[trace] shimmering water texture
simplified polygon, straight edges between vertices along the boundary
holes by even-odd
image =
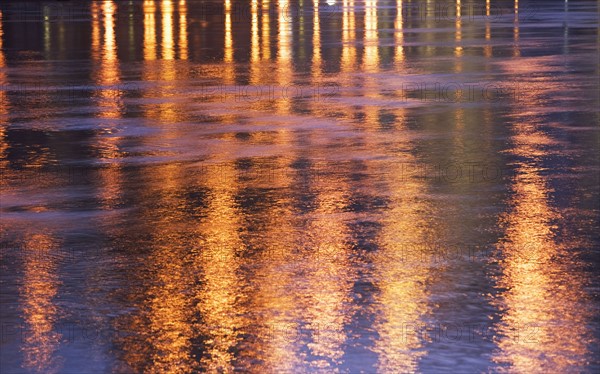
[[[598,2],[594,1],[318,1],[222,1],[170,0],[26,2],[0,1],[0,123],[1,217],[0,368],[2,373],[378,373],[600,373],[600,271]]]

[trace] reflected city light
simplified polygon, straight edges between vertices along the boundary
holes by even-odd
[[[364,60],[363,64],[365,71],[376,71],[379,64],[379,56],[378,33],[377,0],[365,0],[365,15],[364,22],[365,26],[364,45]]]
[[[162,59],[167,60],[173,60],[175,56],[174,45],[174,39],[173,6],[172,0],[162,0],[161,5],[161,10],[162,18],[161,22],[162,30]]]
[[[197,228],[202,239],[199,244],[198,263],[203,275],[203,285],[199,296],[198,311],[203,317],[203,327],[200,332],[207,337],[206,347],[201,361],[202,371],[209,372],[232,372],[234,368],[234,350],[241,339],[243,332],[243,321],[239,304],[242,299],[241,290],[242,281],[238,277],[239,268],[238,259],[244,244],[239,236],[240,226],[239,215],[234,198],[236,191],[236,173],[234,167],[230,162],[218,168],[211,168],[203,181],[211,196],[206,223]]]
[[[395,59],[398,64],[401,64],[404,60],[404,32],[403,17],[404,9],[403,0],[397,0],[397,13],[395,23]]]
[[[230,0],[225,0],[225,4],[224,45],[224,56],[223,60],[224,64],[224,72],[223,83],[227,85],[231,85],[235,83],[235,79],[234,54],[232,30],[231,8],[231,4]]]
[[[348,203],[347,199],[349,195],[348,186],[344,181],[333,178],[323,178],[314,182],[311,186],[314,190],[317,198],[314,216],[306,230],[309,234],[309,247],[311,251],[305,264],[308,275],[307,279],[309,296],[306,311],[307,326],[309,333],[307,347],[315,358],[310,364],[310,368],[325,370],[330,370],[341,364],[344,356],[343,346],[346,341],[347,333],[343,328],[348,321],[344,306],[350,295],[354,270],[352,268],[349,260],[351,252],[349,244],[351,232],[341,217],[342,208]]]
[[[411,373],[415,372],[536,373],[598,372],[596,354],[600,335],[596,292],[598,197],[597,91],[593,58],[597,41],[596,3],[579,1],[557,6],[542,0],[534,15],[524,2],[376,0],[261,0],[239,1],[153,0],[131,1],[101,0],[78,4],[0,4],[0,264],[2,339],[1,372],[232,373]]]
[[[259,30],[258,13],[258,0],[252,0],[251,5],[251,69],[255,68],[260,58]]]
[[[514,7],[515,13],[515,17],[513,29],[513,57],[520,57],[521,53],[519,45],[520,40],[519,35],[519,29],[518,8],[518,0],[515,0]]]
[[[277,112],[281,114],[289,113],[291,106],[291,102],[292,91],[287,88],[291,86],[293,73],[292,54],[291,43],[292,45],[292,23],[293,17],[290,16],[289,0],[278,0],[278,27],[277,60],[277,72],[276,76],[277,80],[278,91],[282,93],[277,101]]]
[[[321,44],[321,37],[319,7],[319,0],[313,0],[313,10],[314,14],[313,25],[313,48],[312,71],[312,75],[314,82],[318,83],[320,81],[322,69]]]
[[[351,71],[356,64],[356,56],[355,35],[356,31],[355,27],[354,0],[343,0],[342,37],[342,46],[341,69],[343,71]]]
[[[462,38],[462,13],[461,15],[462,9],[461,0],[456,0],[456,8],[455,15],[456,19],[455,24],[455,45],[456,43],[455,52],[455,56],[459,57],[463,55]],[[455,72],[461,72],[459,70]]]
[[[144,54],[144,60],[148,61],[157,59],[157,51],[156,28],[156,9],[155,5],[154,0],[145,0],[143,4],[143,11],[144,17],[143,21],[144,29],[144,40],[143,44]]]
[[[405,155],[407,163],[398,163],[384,174],[388,176],[387,185],[390,190],[390,208],[386,216],[382,221],[383,225],[381,236],[381,250],[373,256],[379,292],[376,297],[378,301],[377,317],[375,326],[378,336],[374,349],[378,354],[377,371],[402,373],[416,371],[419,360],[426,352],[420,348],[423,344],[419,331],[419,326],[424,323],[431,307],[428,303],[427,281],[431,264],[431,254],[423,250],[423,243],[428,242],[430,237],[427,220],[432,213],[431,208],[419,198],[427,186],[418,178],[402,179],[405,174],[403,165],[420,165],[407,151]],[[402,121],[399,128],[404,128]]]
[[[4,24],[2,10],[0,10],[0,169],[3,174],[7,163],[6,153],[8,149],[8,145],[6,141],[6,129],[8,121],[9,109],[10,107],[8,95],[5,89],[8,83],[5,71],[6,65],[3,47],[3,22]],[[0,187],[4,182],[5,181],[0,181]]]
[[[54,301],[61,283],[57,275],[58,267],[55,261],[61,257],[60,248],[51,235],[47,233],[31,233],[26,235],[24,246],[24,265],[23,284],[21,288],[21,293],[23,300],[23,314],[24,324],[23,335],[24,367],[35,372],[58,373],[61,369],[61,364],[56,354],[63,336],[57,330],[56,324],[59,320],[60,309]]]
[[[179,52],[179,58],[182,60],[188,60],[188,48],[187,13],[187,0],[180,0],[178,9],[179,15],[179,46],[178,44]]]
[[[554,192],[550,181],[545,175],[543,160],[553,156],[547,150],[554,140],[539,125],[542,120],[533,113],[523,116],[519,103],[515,103],[511,153],[519,158],[511,186],[513,192],[509,201],[510,210],[501,217],[500,225],[504,230],[504,236],[498,244],[502,254],[502,273],[498,281],[499,289],[504,290],[495,301],[503,311],[499,328],[498,349],[493,359],[499,366],[499,372],[572,371],[584,371],[585,358],[588,354],[588,333],[585,327],[591,317],[588,309],[576,307],[585,298],[583,273],[572,250],[579,245],[576,238],[571,238],[569,243],[562,242],[556,232],[556,223],[563,219],[553,198]],[[527,91],[522,93],[525,103],[534,103],[547,93],[547,87],[537,83],[528,87]],[[522,68],[531,74],[542,67],[533,64]]]
[[[262,47],[262,57],[264,61],[270,60],[271,56],[270,47],[270,41],[271,37],[270,32],[270,0],[262,0],[262,33],[261,37],[263,49]]]

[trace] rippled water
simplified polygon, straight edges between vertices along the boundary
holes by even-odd
[[[1,373],[194,372],[455,372],[576,373],[600,371],[599,251],[599,133],[598,2],[526,2],[294,1],[103,1],[87,2],[0,2],[0,26],[1,312]]]

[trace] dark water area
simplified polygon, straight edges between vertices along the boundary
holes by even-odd
[[[0,373],[334,373],[596,373],[600,371],[600,190],[599,14],[597,1],[268,1],[137,0],[133,1],[4,1],[0,1]]]

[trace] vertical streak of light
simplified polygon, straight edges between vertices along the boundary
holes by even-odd
[[[259,57],[260,51],[258,27],[259,26],[258,21],[258,0],[252,0],[251,3],[251,61],[256,62],[259,60],[260,56]]]
[[[6,93],[6,89],[8,89],[8,84],[7,77],[5,72],[6,64],[3,48],[3,39],[4,35],[3,28],[3,17],[2,10],[0,10],[0,170],[4,167],[7,162],[6,154],[8,147],[6,140],[6,128],[8,121],[9,107],[8,96]],[[1,186],[3,181],[0,181]],[[1,170],[0,173],[4,173]]]
[[[520,43],[519,28],[518,9],[519,7],[518,0],[515,0],[514,5],[514,10],[515,14],[513,32],[513,57],[520,57],[521,53],[520,50],[519,41]]]
[[[235,81],[235,68],[233,64],[234,60],[234,54],[233,43],[232,30],[231,7],[231,0],[225,0],[225,19],[224,52],[224,84],[233,84]]]
[[[51,23],[49,19],[52,15],[49,15],[49,10],[48,6],[44,6],[43,9],[43,19],[44,17],[43,26],[44,53],[46,58],[50,58],[49,54],[52,50],[51,31]]]
[[[0,67],[5,67],[5,59],[3,49],[3,38],[4,34],[3,29],[3,16],[1,8],[0,10]]]
[[[321,54],[320,25],[319,0],[313,0],[313,10],[314,14],[313,29],[313,45],[312,68],[312,72],[313,80],[317,85],[321,82],[316,81],[321,77],[322,71],[322,58]]]
[[[91,8],[92,18],[91,53],[93,60],[101,60],[101,48],[100,31],[99,18],[101,14],[97,3],[92,1]]]
[[[143,52],[144,60],[141,81],[146,83],[155,82],[158,78],[155,65],[149,62],[157,60],[158,56],[157,36],[156,13],[157,11],[154,0],[145,0],[143,4],[143,12],[144,16],[143,21],[144,32],[143,45]],[[152,89],[145,89],[141,91],[142,98],[147,98],[154,97],[156,91]],[[146,111],[146,115],[153,116],[158,110],[152,105],[148,105]]]
[[[233,45],[232,32],[231,9],[231,5],[230,0],[225,0],[225,21],[224,54],[225,54],[224,61],[227,63],[231,63],[233,60]]]
[[[269,0],[262,0],[262,38],[261,36],[262,42],[262,59],[265,61],[271,59],[270,52],[270,27],[269,6],[270,8]]]
[[[365,70],[372,72],[377,71],[379,63],[378,44],[378,13],[377,0],[366,0],[365,5],[365,35],[364,42],[365,46],[364,65]]]
[[[242,281],[239,277],[239,261],[238,257],[243,250],[244,244],[240,236],[240,212],[235,198],[238,191],[237,175],[234,162],[225,162],[217,167],[208,167],[205,185],[211,194],[207,211],[207,219],[199,228],[199,232],[203,238],[199,264],[204,278],[199,297],[198,309],[203,321],[203,332],[208,338],[205,344],[204,354],[200,361],[204,372],[234,372],[235,349],[243,334],[243,319],[240,305],[243,300]]]
[[[162,59],[167,60],[174,60],[174,37],[173,33],[174,29],[173,16],[173,7],[172,0],[163,0],[161,4],[162,22]]]
[[[115,13],[114,5],[111,0],[106,0],[103,4],[104,28],[105,33],[104,38],[104,57],[107,62],[112,63],[116,62],[117,57],[116,54],[116,45],[114,17],[114,11]],[[116,78],[111,72],[110,78]],[[114,66],[111,66],[111,71]]]
[[[285,193],[276,206],[262,214],[260,219],[263,223],[264,230],[259,238],[252,239],[251,246],[262,249],[256,259],[258,270],[255,274],[255,284],[256,294],[252,296],[253,302],[252,309],[258,312],[260,321],[256,323],[259,328],[256,348],[253,347],[253,352],[258,352],[259,357],[252,359],[258,362],[264,362],[265,368],[255,372],[274,373],[288,373],[295,372],[301,360],[301,354],[297,343],[299,338],[298,323],[303,317],[298,304],[298,299],[293,296],[297,292],[296,284],[295,271],[289,270],[288,265],[297,261],[301,261],[294,249],[298,242],[294,222],[294,212],[290,195]],[[289,188],[295,185],[293,180],[287,172],[278,172],[290,169],[287,160],[280,160],[273,165],[275,171],[269,181],[269,185],[281,188]]]
[[[188,43],[187,20],[187,7],[186,0],[180,0],[178,9],[179,17],[179,58],[182,60],[188,60]]]
[[[341,71],[351,71],[356,63],[356,48],[354,44],[355,42],[355,23],[354,4],[354,0],[343,0],[343,12],[342,25],[343,29],[342,36],[342,52]]]
[[[568,56],[569,54],[569,22],[568,17],[569,10],[568,1],[565,0],[564,6],[564,10],[565,18],[563,22],[563,57],[563,62],[566,66]]]
[[[401,64],[405,60],[404,51],[404,41],[403,8],[403,0],[397,0],[397,12],[395,26],[395,41],[396,47],[395,56],[395,60],[397,64]]]
[[[378,23],[378,13],[377,0],[367,0],[365,3],[365,26],[363,70],[367,73],[379,72],[379,46]],[[379,83],[371,74],[366,74],[364,82],[364,97],[375,98],[379,97]],[[364,111],[365,116],[364,123],[371,128],[378,126],[378,116],[379,110],[377,106],[373,105],[366,105]]]
[[[102,6],[103,23],[104,29],[103,46],[101,56],[101,69],[99,75],[99,84],[104,85],[114,85],[120,83],[120,74],[118,62],[115,29],[115,22],[114,18],[115,12],[115,5],[112,0],[105,0]],[[120,96],[120,91],[117,89],[105,89],[100,91],[105,105],[104,117],[112,118],[116,118],[120,116],[118,104],[114,100]]]
[[[144,40],[143,44],[144,54],[144,61],[156,60],[157,56],[156,35],[156,22],[155,15],[156,9],[154,4],[154,0],[145,0],[143,4],[144,20]]]
[[[291,106],[291,97],[293,93],[289,88],[292,81],[292,77],[293,73],[291,63],[292,54],[291,47],[291,35],[292,29],[291,24],[292,20],[289,13],[289,0],[278,0],[278,28],[277,75],[277,84],[280,88],[281,96],[278,101],[277,109],[280,114],[288,114]]]
[[[260,60],[260,51],[258,11],[258,0],[252,0],[251,5],[251,43],[250,50],[251,48],[250,61],[250,75],[249,80],[251,85],[255,85],[259,83],[260,79],[258,75]]]
[[[56,355],[62,336],[56,329],[55,325],[59,315],[59,309],[53,301],[57,294],[60,281],[57,275],[57,262],[59,247],[50,234],[33,233],[26,236],[24,246],[24,267],[23,282],[20,290],[23,303],[23,318],[24,322],[23,339],[24,366],[36,372],[51,373],[59,372],[60,368]]]
[[[485,57],[489,58],[492,57],[491,35],[491,30],[490,9],[490,0],[486,0],[486,15],[485,20],[486,24],[485,27],[485,36],[486,44],[484,48],[484,53]]]
[[[509,151],[519,159],[511,183],[510,210],[501,217],[500,224],[504,230],[504,235],[497,245],[501,252],[502,271],[497,284],[502,291],[495,302],[502,314],[499,330],[498,350],[492,360],[499,364],[499,372],[581,372],[588,361],[590,332],[587,327],[594,309],[584,289],[586,273],[581,269],[580,261],[573,249],[587,246],[577,235],[570,236],[567,242],[559,238],[557,224],[564,219],[559,208],[555,207],[551,180],[545,173],[545,159],[556,156],[548,150],[555,140],[542,129],[543,117],[535,119],[528,113],[522,120],[516,119],[511,140],[514,146]],[[545,87],[534,86],[523,93],[527,103],[539,100],[539,92],[545,92]],[[515,105],[515,111],[521,112],[521,105]]]
[[[92,32],[92,55],[96,59],[96,70],[94,78],[96,86],[102,87],[95,95],[98,101],[98,117],[107,120],[107,123],[103,123],[104,129],[104,134],[100,135],[97,144],[101,158],[106,160],[117,159],[121,157],[118,143],[121,138],[113,136],[105,136],[115,132],[114,120],[121,117],[121,102],[122,90],[110,86],[117,85],[121,82],[115,31],[115,21],[116,5],[113,0],[105,0],[99,9],[92,4],[93,19]],[[121,174],[118,164],[112,163],[101,172],[99,182],[102,186],[99,193],[99,197],[105,207],[111,207],[115,201],[120,196]],[[103,32],[102,43],[100,43],[99,26],[98,21],[103,20]]]
[[[546,107],[540,106],[547,94],[560,92],[561,86],[549,90],[549,84],[554,78],[548,77],[542,80],[529,78],[526,90],[521,91],[511,104],[511,122],[508,153],[515,161],[510,182],[510,192],[506,212],[499,217],[498,224],[504,233],[497,243],[499,271],[496,281],[498,292],[493,294],[491,302],[501,313],[497,327],[497,349],[491,359],[499,366],[490,370],[494,372],[520,373],[531,372],[584,372],[594,354],[590,348],[594,333],[590,323],[597,309],[586,288],[592,274],[586,269],[579,250],[590,246],[588,235],[579,235],[580,228],[572,225],[564,215],[572,212],[557,198],[566,187],[557,182],[565,177],[562,172],[548,172],[563,155],[553,146],[558,140],[553,131],[546,126]],[[523,64],[514,60],[512,74],[529,77],[546,65],[542,62]]]
[[[174,9],[172,0],[162,0],[161,8],[162,18],[161,26],[162,30],[162,61],[160,67],[160,78],[163,89],[160,92],[161,97],[170,97],[176,86],[178,78],[185,79],[185,71],[178,77],[176,61],[174,61],[175,57],[175,38]],[[158,115],[161,124],[176,121],[178,117],[177,104],[169,100],[158,105]],[[169,126],[168,130],[165,134],[165,138],[173,139],[178,136],[175,127]]]
[[[135,38],[136,30],[135,26],[136,24],[136,20],[134,16],[135,10],[134,4],[130,2],[128,9],[128,38],[128,42],[129,60],[136,60],[136,53],[138,45],[136,42],[136,36]]]
[[[165,164],[152,169],[157,176],[144,186],[144,198],[157,199],[160,208],[144,210],[141,216],[152,223],[148,256],[144,258],[144,272],[150,276],[141,293],[143,298],[142,305],[137,307],[142,318],[132,319],[128,329],[135,331],[135,336],[126,336],[126,340],[132,339],[124,345],[126,361],[138,372],[159,373],[197,373],[197,361],[193,355],[193,337],[197,336],[193,327],[194,304],[190,299],[190,290],[196,279],[189,270],[189,264],[186,260],[189,246],[178,232],[178,225],[182,222],[181,213],[175,208],[180,201],[175,192],[180,190],[183,177],[182,166],[175,164]],[[135,341],[144,337],[143,347],[136,346]]]
[[[422,196],[428,185],[418,177],[407,178],[405,163],[395,163],[385,170],[389,177],[387,181],[390,195],[390,208],[382,222],[380,249],[374,255],[373,262],[378,292],[376,297],[379,308],[378,316],[374,324],[378,337],[373,350],[378,354],[377,372],[402,373],[415,372],[419,360],[425,353],[421,348],[423,344],[419,332],[426,316],[430,313],[427,281],[430,276],[431,254],[423,248],[431,236],[429,218],[432,214],[430,205],[425,202]],[[408,166],[422,164],[408,151],[406,155]]]
[[[455,50],[455,56],[460,57],[463,53],[463,48],[461,44],[462,42],[462,29],[461,0],[456,0],[456,9],[455,14],[456,18],[455,23],[455,41],[456,45]],[[457,71],[458,72],[461,70]]]
[[[339,213],[348,202],[349,193],[347,184],[344,180],[333,177],[323,180],[315,178],[314,186],[316,193],[316,213],[307,230],[309,237],[311,252],[306,261],[308,273],[307,279],[309,287],[308,294],[310,298],[306,311],[308,326],[311,332],[312,342],[308,344],[310,350],[315,359],[311,364],[311,370],[332,370],[340,365],[344,355],[343,346],[346,339],[345,323],[348,317],[344,312],[344,305],[350,292],[353,269],[349,260],[350,252],[349,244],[350,230]]]

